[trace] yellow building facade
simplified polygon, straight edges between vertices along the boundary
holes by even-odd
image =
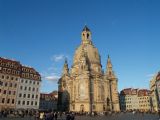
[[[118,111],[120,110],[119,105],[119,100],[117,87],[118,83],[118,80],[115,75],[112,69],[112,65],[109,56],[108,57],[106,68],[107,69],[105,73],[103,72],[101,62],[101,58],[98,52],[98,50],[93,44],[91,38],[91,32],[87,26],[85,26],[81,34],[82,41],[81,42],[80,46],[76,49],[73,60],[73,64],[71,68],[69,70],[67,60],[65,60],[65,62],[62,75],[58,83],[59,87],[58,89],[59,93],[58,98],[58,108],[64,111],[69,110],[69,111],[82,112],[90,112],[94,111],[99,112],[112,110],[110,111]]]

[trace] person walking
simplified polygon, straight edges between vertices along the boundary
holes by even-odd
[[[39,115],[40,117],[38,110],[35,115],[35,120],[39,120]]]
[[[40,120],[44,120],[44,112],[41,112],[40,115]]]
[[[75,120],[75,114],[73,113],[71,113],[70,118],[70,120]]]
[[[66,120],[70,120],[71,118],[70,114],[68,112],[66,115]]]
[[[55,112],[54,116],[55,120],[57,120],[58,116],[57,112]]]
[[[160,109],[158,109],[159,120],[160,120]]]

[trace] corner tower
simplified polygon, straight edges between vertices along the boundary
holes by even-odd
[[[112,66],[111,60],[109,54],[108,56],[106,70],[106,74],[109,79],[112,78],[112,79],[115,78],[116,79],[115,73],[114,72]]]
[[[118,90],[118,86],[117,88],[118,84],[118,80],[113,70],[113,68],[110,57],[108,54],[107,67],[106,74],[106,78],[109,82],[108,81],[109,87],[109,91],[110,91],[109,95],[110,101],[110,109],[114,111],[120,111],[119,101]]]

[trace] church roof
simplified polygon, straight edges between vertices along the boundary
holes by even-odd
[[[90,31],[90,30],[85,24],[85,26],[82,31]]]

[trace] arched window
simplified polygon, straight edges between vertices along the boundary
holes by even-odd
[[[12,83],[10,83],[10,87],[12,87]]]
[[[107,96],[107,106],[109,106],[110,100]]]
[[[87,33],[87,40],[89,37],[89,33]]]

